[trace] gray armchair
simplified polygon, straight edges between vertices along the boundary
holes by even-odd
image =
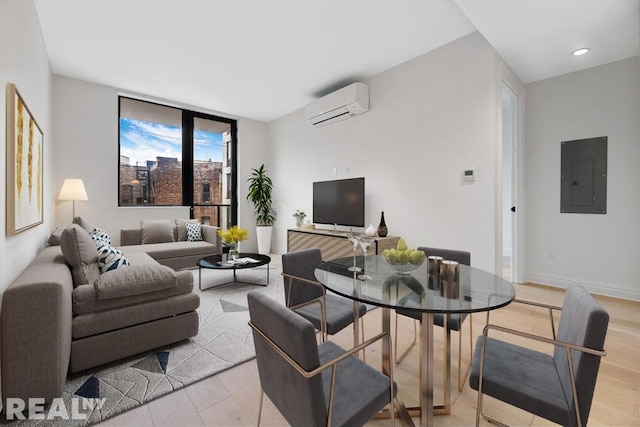
[[[396,364],[400,363],[412,348],[412,345],[416,343],[417,339],[416,323],[421,319],[421,313],[411,310],[406,310],[396,309],[396,315],[394,345],[394,359]],[[467,316],[470,318],[469,325],[469,341],[470,361],[473,353],[473,335],[471,318],[471,314],[463,313],[459,314],[457,313],[448,315],[447,324],[447,330],[445,330],[445,338],[450,343],[450,331],[458,331],[458,337],[459,347],[458,356],[458,390],[462,391],[467,376],[471,367],[470,363],[467,368],[464,375],[462,375],[461,361],[462,347],[462,325]],[[409,317],[414,319],[414,339],[411,345],[398,357],[398,341],[397,337],[398,323],[398,314]],[[418,247],[418,250],[422,250],[428,256],[440,256],[445,259],[455,261],[461,264],[470,265],[470,252],[437,248],[423,247]],[[444,315],[441,313],[433,313],[434,324],[444,328]]]
[[[326,341],[327,335],[334,335],[354,322],[353,301],[334,295],[326,294],[324,287],[315,279],[314,270],[322,262],[321,251],[317,248],[312,248],[288,253],[282,255],[282,272],[284,279],[286,305],[311,322],[321,333],[322,341]],[[360,320],[367,310],[365,304],[359,304],[358,308]],[[361,327],[363,331],[363,324],[361,320]]]
[[[397,390],[393,378],[391,362],[387,361],[388,377],[356,357],[354,354],[382,338],[389,352],[391,347],[389,334],[382,333],[348,351],[344,350],[331,341],[317,345],[314,326],[307,320],[261,293],[253,291],[248,294],[250,320],[249,324],[253,330],[254,342],[261,387],[258,421],[259,427],[264,393],[292,426],[362,426],[391,402],[391,415],[393,419],[394,407],[393,403]]]
[[[486,325],[482,336],[478,338],[469,381],[471,388],[478,390],[476,425],[479,424],[480,415],[490,422],[498,422],[483,413],[482,407],[483,395],[488,395],[539,416],[565,426],[585,426],[588,419],[601,357],[607,355],[603,348],[609,319],[608,314],[594,298],[581,286],[573,285],[567,289],[562,308],[518,300],[513,301],[549,309],[551,319],[552,339],[491,324]],[[499,340],[488,336],[490,331],[506,333],[553,345],[554,350],[551,355]],[[562,310],[557,336],[553,323],[552,310]]]

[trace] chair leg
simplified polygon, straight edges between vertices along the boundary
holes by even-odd
[[[473,358],[473,335],[472,320],[472,316],[473,315],[469,314],[469,320],[468,320],[470,332],[469,338],[470,348],[470,361],[468,366],[465,372],[464,376],[461,376],[461,364],[462,342],[462,327],[460,327],[459,334],[459,341],[458,364],[458,388],[459,392],[462,392],[466,380],[468,376],[470,371]]]
[[[257,427],[260,427],[261,418],[261,414],[263,403],[264,392],[261,388],[260,392],[259,405],[258,412]]]
[[[475,426],[479,427],[480,415],[484,419],[490,423],[498,425],[504,427],[508,427],[508,426],[486,415],[483,411],[483,387],[484,365],[485,350],[484,347],[484,340],[481,348],[479,377],[479,381],[477,393],[477,397],[476,418]]]
[[[362,344],[365,340],[364,326],[364,322],[362,317],[360,317],[361,329],[361,340]],[[366,362],[366,349],[363,348],[362,353],[362,360]]]
[[[488,416],[482,411],[480,413],[484,420],[485,419],[489,423],[497,425],[501,427],[509,427],[509,425],[503,423],[495,419]]]
[[[395,318],[395,325],[394,344],[393,342],[394,348],[394,360],[395,364],[399,364],[406,356],[412,348],[417,342],[417,320],[414,319],[414,337],[413,341],[407,348],[399,358],[398,355],[398,344],[397,346],[398,338],[398,323],[399,317],[396,311]]]

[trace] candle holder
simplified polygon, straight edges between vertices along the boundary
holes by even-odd
[[[441,296],[448,299],[459,299],[459,274],[460,268],[458,262],[449,260],[443,260],[440,266],[440,286],[441,284],[440,292]]]
[[[459,282],[459,263],[455,261],[447,260],[443,260],[440,265],[440,279],[443,281],[455,282]]]

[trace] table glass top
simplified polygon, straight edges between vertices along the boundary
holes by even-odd
[[[411,274],[398,274],[385,262],[383,256],[366,256],[365,272],[372,278],[368,281],[355,278],[363,273],[355,273],[348,271],[348,267],[354,265],[352,256],[324,262],[315,269],[315,277],[326,289],[347,298],[383,307],[407,309],[425,312],[458,313],[487,311],[509,304],[515,297],[515,290],[511,283],[491,273],[470,266],[460,265],[459,278],[458,282],[439,281],[437,276],[428,274],[426,261]]]
[[[202,268],[219,269],[238,269],[249,268],[270,264],[271,260],[270,256],[253,253],[240,253],[236,263],[227,261],[229,255],[225,254],[216,254],[205,257],[198,260],[197,265]]]

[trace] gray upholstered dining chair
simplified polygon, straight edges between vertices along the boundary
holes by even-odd
[[[450,340],[450,331],[457,331],[459,347],[458,356],[458,390],[462,391],[463,387],[471,366],[471,361],[473,349],[473,335],[471,318],[471,314],[463,313],[450,314],[447,320],[447,327],[449,331],[445,331],[445,339]],[[412,348],[417,340],[417,329],[416,324],[421,318],[421,313],[411,310],[406,310],[396,309],[396,316],[394,342],[394,359],[396,364],[400,363]],[[414,319],[414,339],[410,346],[398,357],[398,314],[409,317]],[[418,247],[418,250],[422,250],[428,256],[440,256],[445,259],[455,261],[461,264],[470,266],[471,252],[438,248],[424,247]],[[469,319],[469,348],[470,354],[469,358],[470,362],[463,376],[462,374],[462,325],[468,315]],[[444,327],[444,315],[441,313],[433,313],[434,325]]]
[[[322,261],[321,251],[317,248],[311,248],[288,253],[282,255],[282,275],[284,276],[285,300],[287,306],[311,322],[321,333],[322,341],[326,341],[327,335],[333,335],[353,323],[354,319],[353,301],[334,295],[326,294],[324,287],[315,279],[314,270]],[[358,313],[361,320],[361,329],[363,338],[364,332],[362,319],[367,309],[364,304],[360,304]]]
[[[605,356],[604,343],[609,319],[609,315],[595,299],[580,285],[572,285],[567,289],[562,307],[517,300],[513,301],[549,309],[551,320],[552,339],[491,324],[486,324],[482,336],[478,338],[469,382],[472,389],[478,390],[476,425],[479,424],[480,415],[490,422],[499,423],[482,412],[482,398],[485,394],[539,416],[565,426],[586,426],[590,410],[601,357]],[[489,331],[497,331],[553,345],[553,354],[547,354],[488,336]],[[556,338],[551,310],[562,310]]]
[[[397,390],[393,377],[392,364],[387,360],[388,377],[356,357],[355,353],[382,339],[389,352],[391,348],[389,333],[382,333],[348,351],[329,341],[318,345],[312,323],[262,293],[253,291],[248,294],[250,323],[253,333],[257,364],[261,386],[258,420],[259,427],[264,395],[265,393],[291,426],[358,426],[363,425],[389,404],[394,425],[394,400]]]

